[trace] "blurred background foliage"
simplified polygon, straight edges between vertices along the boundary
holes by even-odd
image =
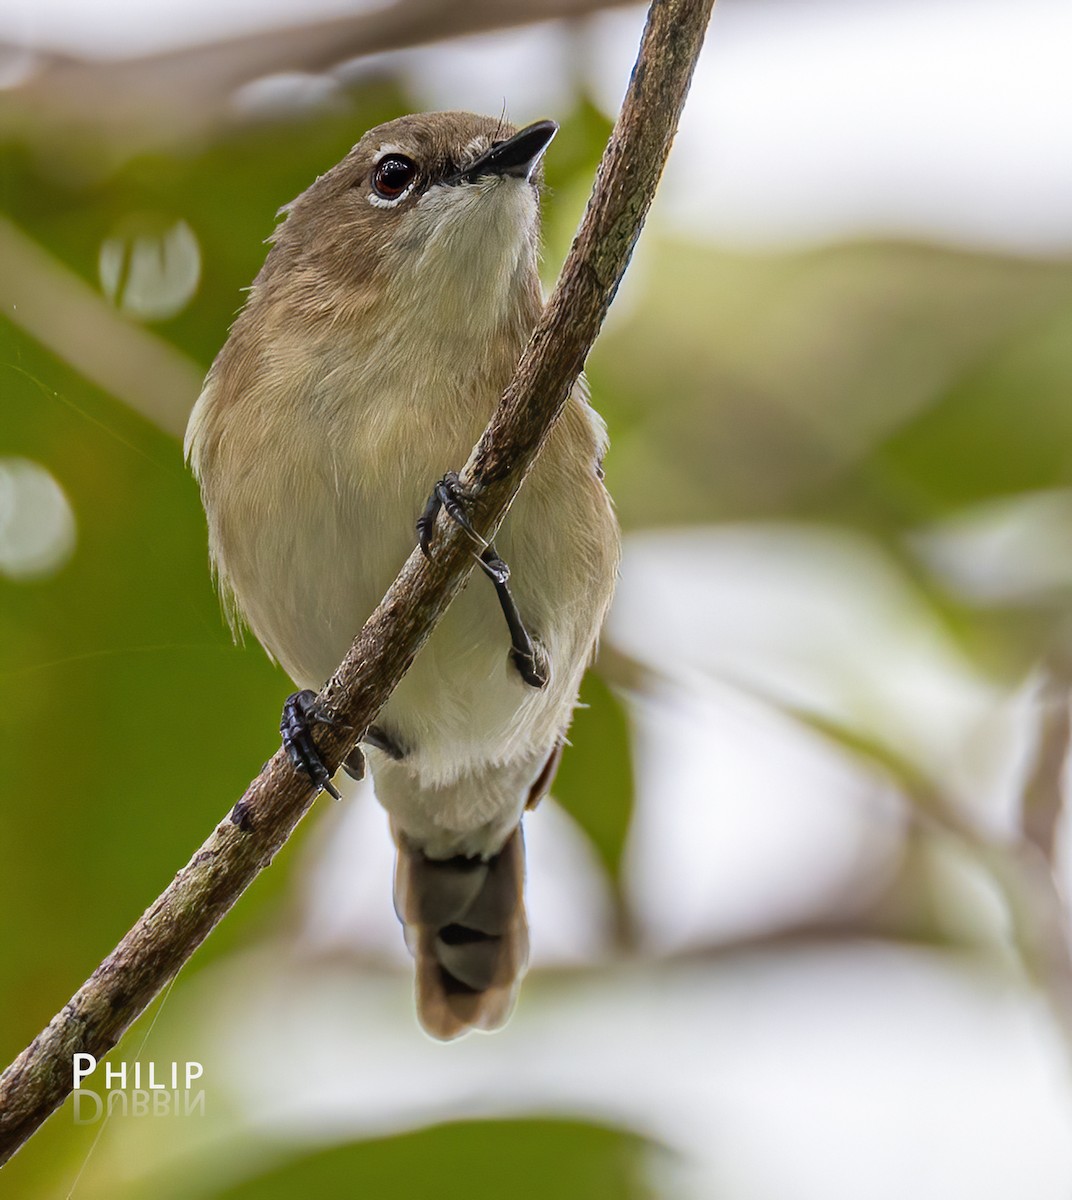
[[[415,1031],[409,967],[391,909],[386,826],[366,788],[315,812],[112,1058],[205,1063],[206,1116],[80,1125],[67,1105],[0,1174],[0,1195],[97,1197],[462,1196],[644,1197],[1063,1196],[1072,1184],[1064,1055],[1072,1025],[1072,981],[1064,907],[1072,511],[1072,246],[1033,254],[875,231],[769,246],[704,235],[659,205],[588,371],[612,437],[607,473],[627,537],[621,592],[550,802],[529,820],[534,959],[518,1013],[507,1032],[443,1049]],[[208,574],[203,517],[178,441],[199,383],[262,260],[275,213],[379,121],[474,91],[468,44],[437,39],[516,26],[514,47],[553,29],[560,76],[556,112],[509,110],[517,121],[553,114],[563,125],[547,161],[546,278],[550,284],[569,244],[615,114],[587,68],[599,38],[617,36],[616,86],[623,87],[643,15],[635,8],[595,25],[597,3],[441,6],[399,2],[305,25],[111,61],[6,48],[19,69],[0,95],[0,942],[0,1056],[7,1062],[35,1035],[185,861],[273,749],[286,680],[254,645],[232,646]],[[715,69],[721,16],[702,72]]]

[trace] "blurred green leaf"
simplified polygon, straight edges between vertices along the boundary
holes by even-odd
[[[659,235],[657,228],[647,232],[623,288],[624,314],[601,336],[588,363],[593,392],[614,436],[607,462],[608,479],[626,529],[679,522],[787,516],[860,524],[894,538],[907,527],[939,515],[955,502],[1013,488],[1043,487],[1072,478],[1067,446],[1072,365],[1067,332],[1072,276],[1068,265],[898,243],[846,243],[781,254],[745,254]]]
[[[1063,304],[1030,321],[996,345],[959,377],[937,403],[890,438],[881,451],[877,461],[932,513],[948,511],[956,506],[1013,493],[1072,484],[1072,459],[1067,451],[1072,439],[1072,306],[1066,298]]]
[[[579,707],[569,732],[569,740],[551,793],[574,818],[589,837],[612,878],[617,882],[620,875],[621,859],[634,806],[634,779],[628,716],[619,698],[594,671],[589,671],[582,685]]]
[[[353,1195],[379,1200],[499,1200],[506,1195],[515,1200],[643,1200],[652,1194],[643,1182],[644,1142],[636,1136],[578,1122],[536,1120],[469,1122],[445,1125],[384,1139],[334,1148],[290,1162],[233,1188],[203,1194],[209,1200],[291,1200],[296,1194],[309,1199]]]
[[[553,285],[570,246],[587,202],[598,165],[612,130],[612,121],[586,97],[582,97],[571,113],[559,116],[560,129],[543,163],[548,194],[543,205],[543,241],[545,249],[542,273],[548,291]]]
[[[42,464],[64,491],[74,515],[78,539],[72,559],[51,577],[22,581],[0,579],[0,731],[4,762],[0,816],[0,904],[5,914],[0,940],[0,1058],[12,1055],[36,1033],[168,882],[275,748],[274,726],[287,683],[258,649],[234,647],[223,625],[209,572],[196,488],[181,463],[181,448],[5,326],[0,329],[0,368],[5,408],[0,452]],[[270,872],[251,905],[279,888]],[[213,939],[206,954],[216,953],[223,942]]]

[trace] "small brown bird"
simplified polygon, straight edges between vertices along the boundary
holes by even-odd
[[[285,706],[282,729],[291,756],[328,790],[335,791],[315,751],[313,692],[330,676],[412,549],[416,521],[425,551],[439,506],[465,525],[465,498],[449,468],[463,465],[509,381],[543,304],[538,275],[540,161],[558,126],[543,120],[518,131],[500,121],[458,111],[405,116],[369,131],[344,159],[293,201],[190,418],[185,444],[208,516],[210,551],[230,620],[243,620],[301,689]],[[476,579],[457,598],[364,739],[376,793],[388,813],[398,852],[394,902],[417,966],[418,1011],[425,1030],[440,1038],[501,1026],[511,1011],[528,953],[521,819],[551,784],[579,688],[612,595],[619,557],[619,532],[601,476],[606,431],[579,384],[497,536],[498,548],[482,546],[481,563],[492,584]],[[359,775],[363,761],[358,750],[347,763]]]

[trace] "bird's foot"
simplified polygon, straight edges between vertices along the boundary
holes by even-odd
[[[481,551],[487,547],[487,543],[480,535],[470,521],[466,509],[468,499],[457,472],[449,471],[435,485],[424,510],[416,525],[420,548],[425,557],[430,558],[435,524],[440,511],[444,510],[453,521],[467,533],[474,544]]]
[[[509,587],[510,569],[490,544],[480,557],[481,568],[494,585],[511,638],[510,658],[524,682],[537,689],[545,688],[550,675],[550,665],[546,654],[529,632],[522,619]]]
[[[545,687],[548,681],[550,672],[546,654],[538,647],[533,645],[530,652],[524,654],[515,648],[511,649],[510,658],[524,682],[534,688],[541,689]]]
[[[313,724],[334,725],[337,719],[333,713],[325,711],[317,704],[315,692],[307,689],[291,694],[284,705],[280,728],[284,748],[293,765],[310,777],[316,786],[326,791],[336,799],[341,798],[321,757],[311,730]],[[395,760],[404,759],[405,753],[396,740],[378,726],[372,725],[360,740],[382,751]],[[363,779],[366,772],[365,756],[359,743],[351,750],[341,765],[348,775],[356,780]]]
[[[510,570],[491,545],[473,527],[466,511],[468,498],[456,472],[448,472],[436,485],[417,524],[418,539],[422,551],[429,559],[436,520],[441,509],[468,534],[476,549],[480,567],[493,583],[511,638],[511,659],[524,682],[537,689],[545,687],[550,675],[550,666],[546,654],[537,644],[524,625],[509,586]]]
[[[405,757],[405,752],[394,739],[378,726],[372,725],[365,733],[360,741],[379,750],[398,762]],[[360,744],[354,747],[343,763],[343,768],[350,777],[356,780],[364,779],[366,771],[366,759]]]
[[[312,731],[313,724],[332,724],[335,718],[321,711],[316,702],[316,693],[307,689],[291,694],[284,703],[280,725],[280,731],[284,748],[293,766],[308,776],[316,787],[326,791],[335,799],[341,799],[341,795],[335,787],[318,749]]]

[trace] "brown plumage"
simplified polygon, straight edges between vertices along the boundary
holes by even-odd
[[[456,856],[445,860],[431,860],[399,833],[395,883],[395,908],[404,926],[407,944],[416,959],[416,986],[418,1010],[423,1027],[437,1038],[450,1039],[471,1028],[488,1031],[499,1027],[509,1016],[528,956],[528,937],[524,906],[524,851],[520,826],[511,833],[501,850],[490,858]]]
[[[349,154],[293,202],[191,417],[186,443],[207,510],[211,556],[231,618],[244,621],[301,688],[320,688],[414,546],[414,523],[438,477],[462,466],[497,403],[542,307],[538,273],[538,157],[554,128],[545,123],[520,132],[493,119],[461,112],[404,116],[367,133]],[[369,747],[369,767],[399,847],[395,903],[417,961],[419,1013],[427,1030],[440,1038],[499,1025],[508,1015],[527,956],[521,814],[547,788],[612,591],[618,558],[618,531],[598,467],[605,448],[604,426],[577,388],[496,538],[520,614],[550,666],[546,687],[533,688],[520,677],[491,583],[475,577],[449,610],[376,721],[402,757]],[[510,171],[493,165],[502,146],[515,148]]]

